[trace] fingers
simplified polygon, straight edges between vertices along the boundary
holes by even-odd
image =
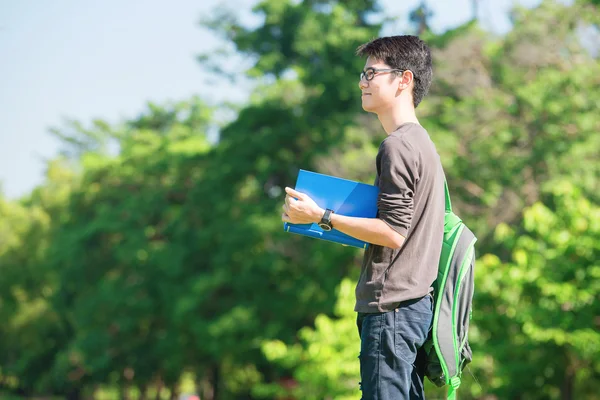
[[[293,189],[288,187],[286,187],[285,190],[287,194],[296,198],[299,199],[303,198],[304,194]]]
[[[291,223],[291,218],[288,214],[292,207],[292,203],[300,199],[304,199],[304,194],[286,186],[285,190],[287,194],[285,198],[285,203],[282,207],[284,213],[282,213],[282,221]]]
[[[285,204],[289,207],[291,207],[292,203],[299,201],[299,200],[293,197],[291,196],[293,195],[286,195],[285,200]],[[304,195],[302,193],[296,192],[299,193],[300,195]]]

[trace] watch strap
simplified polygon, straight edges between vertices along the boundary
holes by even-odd
[[[323,216],[321,220],[321,223],[331,226],[331,215],[334,211],[331,209],[326,209]]]

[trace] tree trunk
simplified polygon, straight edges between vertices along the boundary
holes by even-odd
[[[218,400],[218,391],[220,376],[220,371],[218,366],[213,366],[207,370],[197,387],[197,392],[201,400]]]
[[[161,399],[160,395],[164,385],[163,381],[161,377],[159,377],[156,381],[156,395],[155,400],[159,400]]]
[[[573,363],[569,363],[565,371],[565,375],[561,389],[561,400],[573,400],[574,391],[575,375],[575,369]]]
[[[143,385],[141,390],[140,391],[140,395],[139,400],[147,400],[148,398],[148,385]]]
[[[209,379],[205,377],[201,381],[199,385],[199,390],[197,390],[197,392],[202,400],[213,400],[214,398],[214,388],[210,380],[211,379]]]
[[[175,384],[171,387],[170,394],[170,400],[177,400],[179,397],[179,386],[176,384]]]
[[[212,373],[212,377],[213,395],[212,400],[218,400],[219,396],[220,376],[220,370],[219,365],[214,365],[211,371]]]
[[[120,389],[121,391],[121,396],[120,398],[124,400],[129,400],[129,384],[123,384]]]
[[[76,389],[72,389],[65,395],[66,400],[81,400],[81,389],[79,388],[74,388]]]

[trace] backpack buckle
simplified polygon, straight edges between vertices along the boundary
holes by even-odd
[[[450,384],[454,389],[456,389],[460,386],[461,382],[461,381],[460,377],[457,376],[452,378],[451,377]]]

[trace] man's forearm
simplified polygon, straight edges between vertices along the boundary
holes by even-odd
[[[331,216],[331,225],[336,229],[350,236],[369,243],[392,248],[401,248],[405,238],[380,219],[376,218],[362,218],[345,216],[333,213]],[[285,203],[282,207],[284,212],[282,215],[282,221],[295,224],[318,223],[324,215],[325,210],[321,208],[307,195],[288,187],[285,187],[286,195]]]
[[[392,248],[400,248],[404,241],[404,237],[396,232],[382,220],[377,218],[362,218],[345,216],[336,214],[331,214],[331,223],[334,228],[348,235],[363,241],[374,244]]]

